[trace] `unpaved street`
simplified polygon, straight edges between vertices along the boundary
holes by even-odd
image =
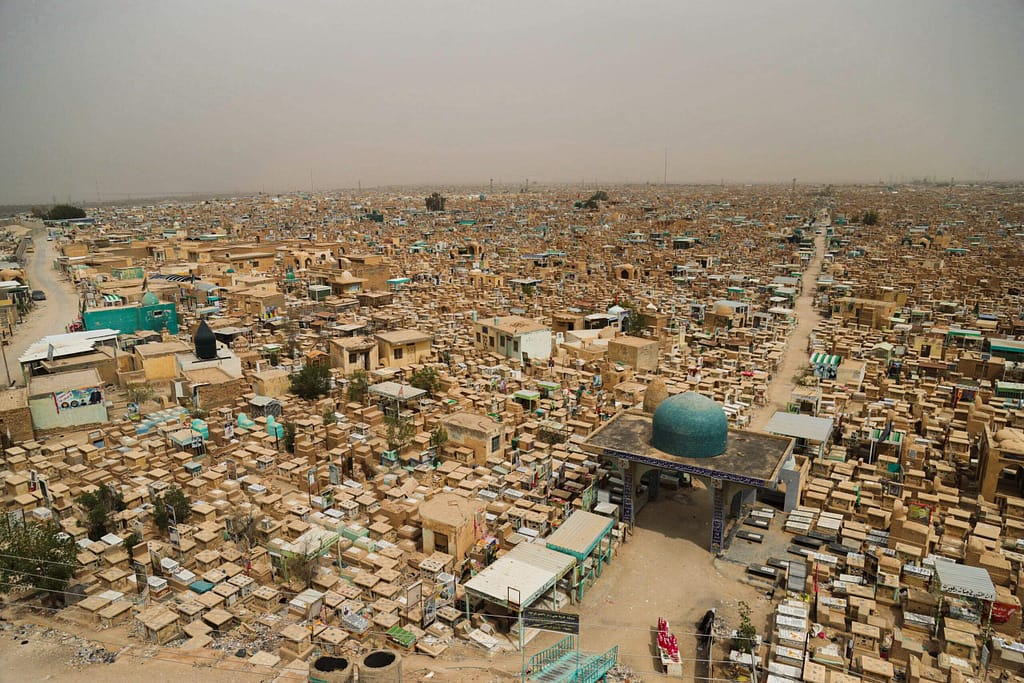
[[[817,280],[820,273],[825,243],[824,227],[821,234],[815,234],[815,253],[803,272],[801,292],[795,302],[794,310],[797,320],[797,325],[787,342],[786,351],[769,387],[766,404],[754,413],[750,425],[752,430],[761,431],[776,411],[785,411],[791,392],[794,387],[793,377],[808,363],[807,343],[811,333],[822,317],[815,309],[813,303]]]
[[[24,386],[18,358],[31,343],[46,335],[64,333],[67,325],[78,316],[78,296],[73,286],[53,268],[57,253],[53,242],[46,241],[46,229],[40,224],[31,225],[34,249],[26,255],[26,272],[31,288],[44,291],[47,297],[45,301],[36,302],[23,323],[16,328],[10,345],[5,348],[6,360],[11,379]]]

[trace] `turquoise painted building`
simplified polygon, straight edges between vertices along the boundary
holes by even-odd
[[[90,330],[109,328],[118,330],[123,334],[129,334],[144,330],[157,331],[166,330],[172,334],[178,334],[178,321],[175,303],[161,303],[153,293],[147,292],[139,304],[88,309],[83,312],[82,316],[85,329]]]

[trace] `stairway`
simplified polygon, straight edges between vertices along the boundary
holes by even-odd
[[[531,657],[529,668],[529,680],[538,683],[594,683],[603,679],[609,670],[614,667],[617,661],[617,646],[603,653],[577,652],[575,648],[575,637],[569,636],[555,645]]]

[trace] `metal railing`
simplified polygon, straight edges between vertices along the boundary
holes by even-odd
[[[604,678],[608,671],[614,667],[617,661],[617,653],[618,647],[614,646],[603,654],[589,658],[577,671],[576,679],[577,683],[594,683]]]
[[[534,673],[538,672],[551,665],[571,653],[575,655],[576,649],[576,637],[572,635],[568,635],[556,644],[532,656],[529,661],[528,671]]]

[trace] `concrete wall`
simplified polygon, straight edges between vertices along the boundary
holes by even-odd
[[[199,407],[206,411],[231,404],[237,398],[247,391],[244,381],[240,379],[216,384],[201,385],[198,390],[199,396]]]
[[[120,330],[123,334],[128,334],[143,330],[160,331],[165,329],[172,334],[178,334],[178,323],[175,305],[171,303],[163,303],[150,306],[117,306],[88,310],[84,312],[83,319],[86,329],[90,330],[107,328]]]
[[[33,426],[33,419],[29,406],[16,408],[0,413],[0,430],[9,431],[13,442],[20,442],[30,440],[34,438]]]
[[[145,377],[147,381],[169,380],[179,375],[176,358],[173,354],[162,355],[164,356],[150,357],[142,360],[142,367],[145,373]]]
[[[380,364],[388,368],[402,368],[421,363],[428,358],[431,352],[431,345],[429,339],[409,344],[399,344],[393,345],[382,340],[378,340],[378,354]],[[394,349],[401,349],[402,357],[398,359],[394,358]]]
[[[58,428],[67,428],[90,424],[105,423],[108,419],[106,407],[102,402],[97,404],[76,407],[58,412],[53,395],[47,395],[29,399],[29,409],[31,413],[33,426],[38,430],[42,430]]]
[[[288,393],[290,389],[290,375],[273,373],[269,376],[258,376],[254,375],[252,379],[253,388],[258,395],[270,397],[281,397]]]
[[[634,338],[630,338],[630,342],[624,343],[612,338],[608,343],[607,356],[609,360],[627,365],[638,371],[654,371],[658,368],[659,344],[653,340],[641,345],[637,345]]]
[[[531,360],[536,359],[546,360],[551,357],[552,343],[552,336],[549,330],[544,329],[525,333],[519,336],[521,353],[528,355]]]

